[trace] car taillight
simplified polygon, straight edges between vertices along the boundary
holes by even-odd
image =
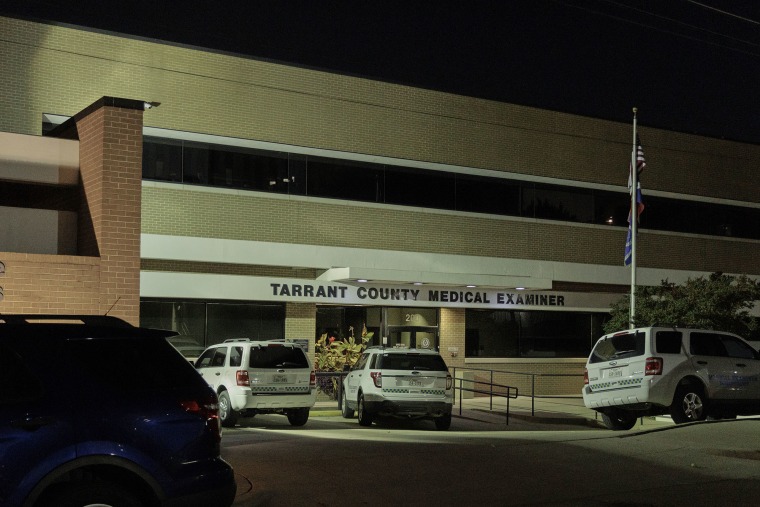
[[[645,375],[661,375],[663,372],[663,359],[659,357],[651,357],[646,359],[645,368]]]
[[[589,383],[589,377],[588,370],[586,369],[584,369],[584,385],[588,385]]]
[[[370,372],[370,375],[373,380],[375,387],[381,388],[382,386],[382,373],[380,372]]]
[[[315,389],[316,387],[316,374],[314,370],[312,370],[310,374],[310,387]]]
[[[453,383],[453,379],[451,375],[447,373],[446,382],[446,390],[450,390],[452,387]]]
[[[208,428],[216,435],[219,440],[221,439],[221,428],[219,420],[218,404],[216,397],[200,400],[192,400],[180,401],[180,405],[189,413],[197,415],[202,419],[205,419]]]
[[[249,375],[247,370],[237,370],[236,373],[236,382],[238,386],[246,386],[244,387],[250,386],[250,382]]]

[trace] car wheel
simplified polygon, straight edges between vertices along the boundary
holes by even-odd
[[[673,420],[676,424],[706,420],[707,415],[707,400],[701,388],[695,385],[683,385],[677,389],[670,412]]]
[[[219,415],[222,426],[227,427],[233,427],[237,422],[239,414],[232,409],[228,392],[226,390],[219,393],[218,397]]]
[[[142,507],[143,503],[126,490],[118,486],[105,482],[81,482],[66,484],[51,492],[49,501],[43,501],[42,505],[50,507],[80,507],[87,506],[110,507]]]
[[[450,413],[443,416],[434,418],[435,425],[437,430],[446,430],[450,429],[452,417]]]
[[[354,410],[348,407],[346,393],[344,389],[341,398],[341,414],[343,418],[352,418],[354,415]]]
[[[293,426],[301,426],[305,425],[308,420],[310,411],[309,408],[301,408],[287,411],[287,416],[289,423]]]
[[[361,426],[371,426],[372,422],[372,415],[367,412],[366,409],[363,394],[360,394],[358,400],[358,421]]]
[[[612,410],[607,412],[602,412],[602,419],[605,426],[610,430],[621,431],[629,430],[635,426],[637,417],[633,414],[622,410]]]

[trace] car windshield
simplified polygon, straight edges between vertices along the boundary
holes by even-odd
[[[300,348],[275,344],[261,346],[252,346],[251,351],[249,365],[252,368],[305,368],[309,367],[307,358]]]
[[[387,353],[380,356],[380,360],[378,366],[379,369],[401,370],[442,371],[447,371],[447,367],[444,361],[439,355],[425,354],[399,354]]]
[[[640,332],[630,333],[618,334],[598,341],[590,357],[590,363],[604,362],[643,355],[645,350],[645,333]]]

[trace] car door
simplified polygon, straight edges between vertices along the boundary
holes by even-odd
[[[366,376],[367,368],[371,354],[365,351],[347,375],[344,384],[344,388],[346,392],[346,398],[349,402],[350,406],[354,407],[357,401],[358,395],[358,390],[361,384],[362,379]]]
[[[707,331],[692,331],[690,335],[690,351],[693,367],[707,383],[709,398],[719,400],[738,400],[744,396],[742,382],[738,377],[742,376],[737,372],[737,363],[743,363],[733,357],[729,357],[723,338],[724,335]]]
[[[721,339],[733,366],[730,379],[733,385],[735,395],[737,399],[748,400],[756,400],[760,401],[760,359],[757,352],[748,344],[735,336],[727,335],[721,335]]]
[[[226,362],[227,352],[228,347],[224,346],[210,348],[200,356],[196,362],[196,369],[211,387],[216,391],[223,380],[223,375]]]

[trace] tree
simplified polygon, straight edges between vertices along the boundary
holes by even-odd
[[[682,286],[663,280],[660,286],[650,287],[637,287],[635,292],[636,304],[634,326],[639,327],[654,325],[688,327],[732,332],[746,338],[760,327],[759,319],[752,317],[748,311],[760,300],[760,281],[756,281],[745,275],[735,276],[718,273],[714,273],[707,277],[689,278]],[[611,306],[611,319],[604,326],[605,333],[609,333],[629,328],[630,303],[630,294]]]

